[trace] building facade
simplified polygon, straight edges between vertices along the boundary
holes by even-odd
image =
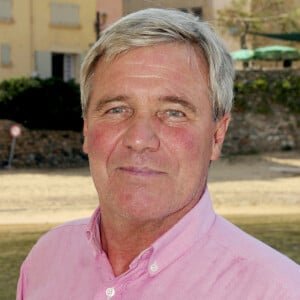
[[[101,31],[123,16],[138,10],[151,7],[173,8],[191,12],[208,22],[218,31],[230,51],[238,50],[240,46],[239,38],[231,33],[228,29],[217,25],[218,11],[230,6],[232,0],[97,0],[0,0],[0,81],[4,79],[23,76],[38,76],[42,78],[59,77],[65,80],[74,79],[78,82],[80,64],[85,53],[94,42]],[[289,7],[299,7],[300,0],[288,0]],[[265,40],[256,44],[280,43],[280,41]],[[253,38],[248,35],[248,45],[251,49]],[[249,10],[256,11],[249,4],[253,2],[248,0]]]
[[[96,38],[95,31],[96,7],[96,0],[11,0],[0,0],[0,80],[22,76],[26,77],[33,76],[38,76],[42,78],[57,77],[67,80],[74,79],[78,82],[80,65],[82,58]]]
[[[229,49],[232,50],[239,48],[238,40],[234,37],[230,35],[228,31],[220,29],[217,24],[218,10],[230,5],[231,0],[116,0],[112,1],[106,0],[97,0],[97,9],[100,15],[101,23],[101,30],[102,30],[109,25],[121,17],[135,11],[151,7],[160,8],[174,8],[190,12],[198,16],[202,19],[212,24],[215,29],[219,32]]]

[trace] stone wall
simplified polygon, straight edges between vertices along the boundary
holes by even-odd
[[[12,164],[13,167],[22,168],[62,168],[87,166],[88,164],[86,155],[82,151],[82,137],[81,133],[70,131],[57,131],[35,130],[29,130],[22,125],[22,135],[16,139],[16,144]],[[7,120],[0,120],[0,168],[6,167],[9,158],[12,141],[9,130],[11,125],[15,124],[14,122]]]
[[[261,98],[260,101],[266,101],[270,107],[270,112],[265,114],[256,113],[254,109],[243,113],[235,112],[232,113],[232,119],[224,145],[223,152],[225,155],[232,154],[241,154],[267,152],[295,150],[300,150],[300,114],[291,112],[286,106],[268,102],[268,99],[264,99],[265,95],[251,95],[248,100],[254,106],[256,106],[254,97]],[[278,70],[261,71],[257,70],[239,71],[236,75],[237,80],[245,82],[254,80],[260,77],[267,77],[270,81],[278,79],[283,79],[289,76],[300,77],[300,69],[284,69]]]
[[[272,115],[266,115],[250,113],[233,113],[231,122],[223,148],[223,155],[238,154],[244,154],[281,151],[296,150],[300,150],[300,116],[294,115],[285,111],[283,107],[278,107]]]
[[[291,113],[286,107],[278,105],[272,105],[272,113],[268,114],[260,114],[252,112],[233,112],[232,119],[224,145],[223,150],[224,155],[244,154],[266,152],[296,150],[300,150],[300,115],[295,113]],[[87,156],[82,152],[82,135],[80,132],[64,131],[29,130],[22,126],[22,134],[17,140],[12,166],[16,168],[62,168],[88,166]],[[7,164],[9,156],[12,139],[9,132],[9,128],[14,122],[7,120],[0,120],[0,168],[4,168]],[[252,80],[261,75],[260,71],[247,71],[236,74],[239,79]],[[274,71],[267,73],[267,76],[286,76],[286,71]],[[294,70],[297,74],[298,77],[300,70]]]

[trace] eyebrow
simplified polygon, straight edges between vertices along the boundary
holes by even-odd
[[[192,104],[188,101],[181,97],[175,96],[164,96],[159,98],[159,101],[164,102],[168,102],[181,105],[182,106],[192,111],[193,112],[197,112],[197,108]]]

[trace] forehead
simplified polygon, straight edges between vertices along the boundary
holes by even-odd
[[[110,61],[106,61],[105,57],[101,58],[96,65],[95,71],[95,75],[102,78],[113,74],[115,76],[125,71],[128,76],[131,73],[147,72],[172,73],[172,72],[183,75],[199,76],[207,82],[208,76],[208,66],[206,60],[198,47],[189,44],[173,42],[175,43],[166,43],[150,46],[138,47],[122,52],[111,60]]]

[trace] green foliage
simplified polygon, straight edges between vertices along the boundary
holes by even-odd
[[[241,112],[242,111],[250,111],[265,114],[272,113],[274,105],[281,105],[291,112],[296,113],[300,113],[300,77],[298,76],[287,75],[286,77],[274,79],[266,77],[260,77],[254,80],[236,80],[234,85],[235,99],[235,111]]]
[[[241,48],[246,48],[246,35],[248,40],[250,38],[257,41],[257,36],[247,36],[251,32],[298,32],[300,27],[299,18],[300,10],[294,2],[290,0],[281,1],[275,0],[231,0],[231,2],[218,12],[217,22],[224,32],[228,30],[233,35],[240,38]],[[262,45],[265,43],[259,42],[258,45]]]
[[[265,92],[268,88],[268,83],[266,79],[267,78],[259,78],[255,80],[254,80],[252,84],[254,89],[263,91]]]
[[[8,80],[4,80],[4,81],[0,83],[0,102],[7,102],[18,96],[20,94],[25,92],[29,89],[34,88],[40,88],[41,84],[39,80],[35,78],[28,78],[23,77],[19,78],[15,78]]]
[[[80,92],[78,84],[73,81],[65,82],[56,78],[43,79],[37,78],[17,78],[15,79],[5,80],[0,83],[0,119],[9,119],[20,123],[29,128],[36,129],[74,130],[79,131],[82,126],[80,100]]]

